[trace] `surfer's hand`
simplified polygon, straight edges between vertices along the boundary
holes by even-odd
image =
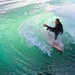
[[[45,27],[47,27],[47,25],[45,24],[42,25]]]
[[[49,30],[49,28],[46,29]]]

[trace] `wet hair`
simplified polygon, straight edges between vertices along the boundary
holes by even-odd
[[[61,21],[57,18],[56,20],[59,22]]]

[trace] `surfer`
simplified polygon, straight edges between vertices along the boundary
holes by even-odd
[[[54,40],[53,44],[56,44],[55,40],[56,41],[58,37],[58,35],[62,35],[63,33],[63,27],[59,19],[56,19],[55,22],[55,27],[51,27],[46,24],[43,25],[45,28],[46,26],[48,31],[49,30],[55,34]]]

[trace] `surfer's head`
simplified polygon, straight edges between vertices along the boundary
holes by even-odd
[[[59,25],[60,21],[59,19],[56,19],[55,22],[56,25]]]

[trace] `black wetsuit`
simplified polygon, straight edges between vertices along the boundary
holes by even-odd
[[[60,31],[62,35],[63,33],[63,27],[61,23],[57,24],[59,25],[55,25],[55,27],[53,27],[47,26],[47,30],[49,30],[55,33],[55,38],[54,38],[56,41],[58,34],[60,34]]]

